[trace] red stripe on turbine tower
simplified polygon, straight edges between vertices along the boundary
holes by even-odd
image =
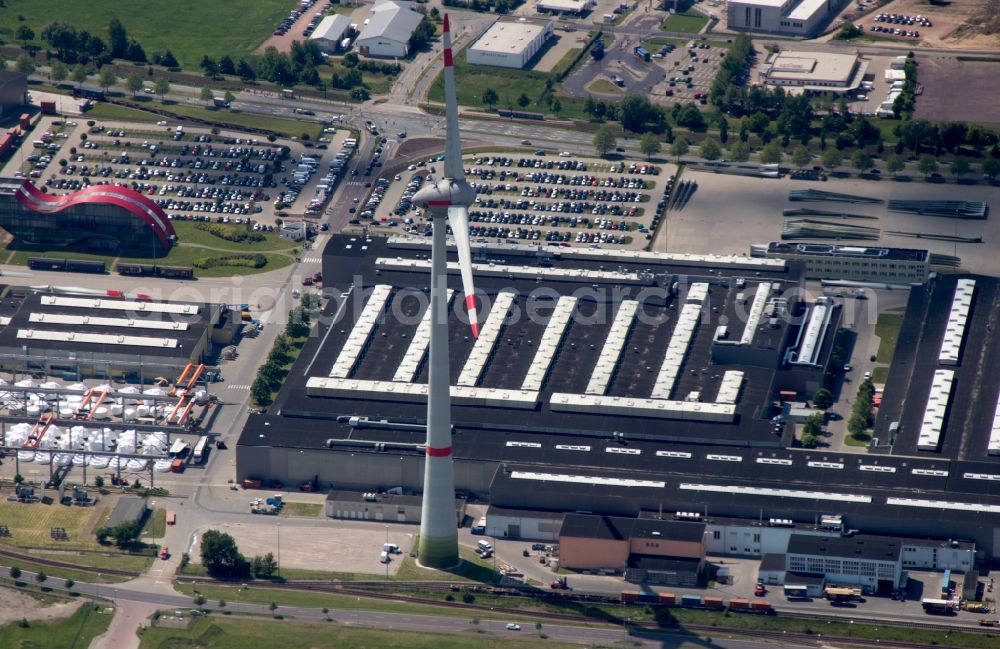
[[[452,52],[451,48],[446,48],[443,53],[444,59],[444,64],[446,68],[451,68],[453,65],[453,61]]]
[[[432,457],[446,457],[452,455],[452,447],[450,446],[442,448],[435,448],[428,446],[426,449],[426,455]]]

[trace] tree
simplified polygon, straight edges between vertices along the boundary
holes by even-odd
[[[791,152],[791,160],[796,167],[805,168],[811,162],[812,156],[808,149],[804,146],[798,146]]]
[[[523,109],[527,107],[530,103],[530,99],[525,93],[521,93],[517,100],[518,105]]]
[[[830,148],[823,152],[821,159],[823,165],[826,169],[830,170],[834,169],[842,164],[843,157],[840,151],[834,148]]]
[[[157,77],[154,83],[154,90],[160,97],[162,102],[164,100],[166,95],[170,92],[170,84],[168,79],[164,77]]]
[[[236,74],[236,66],[232,58],[227,55],[223,55],[219,60],[218,66],[220,74],[232,75]]]
[[[658,154],[661,149],[661,142],[659,137],[652,133],[644,133],[640,139],[639,146],[640,151],[646,156],[647,160],[653,155]]]
[[[630,93],[622,99],[620,106],[620,121],[624,129],[632,132],[641,133],[661,125],[665,123],[665,115],[662,109],[651,102],[646,96],[635,93]]]
[[[98,541],[103,544],[109,536],[114,539],[116,544],[120,547],[126,547],[135,541],[139,536],[141,532],[141,525],[135,521],[124,521],[111,528],[105,527],[100,528],[95,531]]]
[[[20,579],[22,572],[20,568],[16,566],[12,566],[9,571],[10,577],[15,580]]]
[[[751,153],[749,145],[744,141],[737,139],[729,148],[729,158],[734,161],[739,162],[743,162],[748,161]]]
[[[103,66],[99,73],[99,86],[107,90],[117,82],[118,78],[114,69],[110,66]]]
[[[132,93],[133,96],[143,87],[143,79],[136,73],[132,73],[127,78],[125,84],[127,90]]]
[[[818,409],[825,410],[831,407],[834,402],[833,395],[829,389],[825,388],[819,388],[814,394],[812,400],[813,405]]]
[[[130,61],[138,63],[144,63],[148,60],[145,52],[141,45],[136,40],[130,40],[126,52],[125,58]]]
[[[63,60],[67,60],[68,55],[72,52],[76,50],[78,43],[78,36],[75,27],[67,23],[55,21],[48,24],[42,29],[40,34],[42,39],[57,50],[58,57]]]
[[[203,86],[200,91],[199,97],[203,101],[208,102],[212,102],[214,98],[214,94],[212,90],[207,86]]]
[[[32,75],[35,71],[35,65],[33,60],[26,54],[20,54],[15,60],[15,70],[20,73],[26,75]]]
[[[209,574],[215,577],[235,577],[247,574],[248,563],[238,549],[235,541],[231,535],[213,529],[205,532],[202,537],[201,546],[201,556],[202,562]]]
[[[258,555],[253,558],[251,562],[251,571],[254,577],[261,578],[271,578],[277,574],[279,567],[273,553],[269,552],[264,555]]]
[[[991,157],[984,160],[981,166],[984,174],[992,178],[994,178],[1000,174],[1000,159]]]
[[[203,70],[206,77],[215,78],[218,74],[218,65],[216,61],[207,55],[204,55],[200,63],[200,66]]]
[[[783,152],[778,142],[772,141],[765,146],[761,151],[759,156],[761,163],[769,164],[780,163],[783,156]]]
[[[853,167],[863,172],[871,168],[873,163],[872,159],[865,149],[857,149],[853,154],[851,158],[851,163]]]
[[[491,108],[496,104],[499,98],[496,92],[491,88],[487,88],[484,92],[482,98],[483,103]]]
[[[929,175],[937,170],[939,165],[937,160],[934,156],[927,154],[920,156],[918,163],[918,170],[926,176]]]
[[[358,55],[354,52],[348,52],[344,57],[342,61],[342,65],[346,68],[351,69],[355,67],[359,64],[359,59]]]
[[[272,601],[269,606],[269,610],[274,614],[274,612],[278,609],[278,605],[276,603]]]
[[[703,140],[699,148],[699,155],[706,160],[717,160],[721,155],[722,147],[717,139],[710,137]]]
[[[158,64],[168,68],[178,68],[179,64],[175,57],[170,50],[166,50],[163,55],[159,57]]]
[[[563,109],[561,102],[558,98],[553,98],[550,104],[550,108],[553,112],[558,114]]]
[[[670,154],[676,158],[679,162],[680,157],[688,153],[689,149],[689,144],[687,140],[684,136],[680,136],[675,139],[670,148]]]
[[[69,70],[65,64],[60,61],[56,60],[50,64],[50,71],[49,75],[52,80],[57,83],[64,81],[69,76]]]
[[[958,178],[969,173],[971,169],[970,163],[964,158],[957,157],[951,162],[950,168],[951,172]]]
[[[801,440],[803,447],[808,448],[816,448],[819,444],[819,439],[822,434],[822,429],[824,422],[824,415],[821,413],[815,413],[806,418],[803,428]]]
[[[252,81],[256,79],[256,74],[252,66],[245,60],[241,58],[237,67],[237,73],[243,81]]]
[[[109,22],[108,30],[110,53],[113,58],[125,58],[129,42],[126,29],[118,18],[114,18]]]
[[[199,593],[193,599],[194,604],[198,607],[204,606],[207,600],[203,595]]]
[[[594,135],[593,142],[595,149],[598,153],[602,157],[615,148],[616,144],[616,140],[614,132],[610,126],[604,125],[599,128]]]
[[[15,32],[15,38],[25,44],[35,38],[35,32],[31,28],[23,24],[18,26]]]
[[[236,98],[234,94],[231,91],[227,90],[224,94],[224,101],[225,101],[227,105],[231,104]]]
[[[894,174],[904,170],[905,168],[905,160],[900,154],[890,154],[886,160],[886,166],[887,170]]]
[[[71,72],[71,77],[72,81],[79,85],[83,83],[87,79],[88,73],[85,67],[79,64],[75,65]]]
[[[71,578],[67,578],[64,582],[64,587],[68,590],[72,589],[75,585],[75,581]]]
[[[45,572],[40,570],[41,571],[37,572],[35,577],[36,581],[40,584],[44,583],[47,579],[47,576]]]

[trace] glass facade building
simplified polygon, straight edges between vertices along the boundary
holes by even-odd
[[[112,185],[93,185],[64,196],[53,196],[42,192],[29,181],[15,178],[0,178],[0,226],[12,235],[16,244],[42,247],[47,251],[57,249],[152,258],[165,256],[175,241],[175,232],[165,213],[153,201],[129,188]]]

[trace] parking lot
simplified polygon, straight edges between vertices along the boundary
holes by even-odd
[[[274,231],[274,217],[294,213],[320,213],[352,151],[328,153],[333,146],[340,150],[349,132],[328,127],[317,148],[308,149],[295,142],[271,142],[241,133],[174,126],[163,120],[155,125],[100,121],[89,127],[80,120],[53,120],[47,130],[35,130],[38,139],[24,143],[22,173],[54,195],[69,193],[93,184],[114,184],[126,186],[149,196],[175,220],[210,220],[239,223],[252,222],[256,230]],[[322,158],[330,156],[329,166]],[[326,166],[326,174],[318,173]]]
[[[668,178],[677,170],[671,165],[661,166],[629,161],[613,161],[554,156],[494,156],[484,155],[465,158],[466,176],[478,191],[476,204],[470,207],[470,235],[481,240],[512,240],[544,242],[553,245],[626,246],[640,248],[647,244],[655,212]],[[440,160],[434,158],[416,163],[398,174],[376,179],[369,199],[360,206],[356,221],[362,224],[372,220],[378,230],[429,237],[432,229],[421,208],[412,204],[412,195],[439,171]]]

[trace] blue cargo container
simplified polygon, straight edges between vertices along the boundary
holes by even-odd
[[[700,607],[702,603],[702,597],[699,595],[684,594],[686,595],[682,595],[681,601],[681,605],[684,606]]]

